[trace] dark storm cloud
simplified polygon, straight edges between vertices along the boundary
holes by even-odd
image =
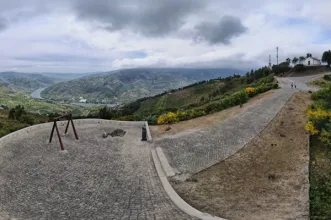
[[[83,1],[74,1],[74,10],[77,14],[78,18],[85,20],[98,22],[102,23],[107,30],[114,31],[124,29],[129,29],[147,36],[163,36],[177,30],[183,24],[185,19],[188,15],[197,11],[204,7],[204,1],[196,0],[129,0],[125,1],[121,0],[97,0],[99,1],[91,0],[87,0]]]
[[[217,43],[229,44],[231,39],[244,33],[247,31],[247,28],[243,26],[243,25],[240,19],[232,16],[225,16],[221,18],[219,22],[215,23],[209,22],[204,22],[196,26],[196,33],[195,40],[198,42],[207,42],[211,44],[219,44]]]

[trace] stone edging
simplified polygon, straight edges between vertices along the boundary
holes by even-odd
[[[152,142],[153,141],[152,138],[148,123],[149,122],[145,121],[145,125],[147,134],[147,138],[148,142]]]
[[[168,179],[163,169],[161,164],[156,150],[152,148],[152,156],[156,170],[164,189],[169,197],[174,203],[177,207],[187,214],[194,217],[204,220],[225,220],[225,219],[214,216],[211,215],[207,213],[203,213],[197,210],[184,201],[175,191],[172,187],[168,180]]]
[[[165,173],[167,177],[172,177],[176,175],[176,174],[173,169],[170,165],[161,147],[156,147],[156,152],[161,165],[162,165],[163,170]]]

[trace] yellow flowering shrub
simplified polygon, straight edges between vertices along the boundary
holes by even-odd
[[[246,93],[250,96],[254,96],[256,93],[256,89],[252,87],[249,87],[245,89]]]
[[[157,122],[157,124],[161,125],[162,124],[168,124],[175,123],[181,121],[187,120],[205,115],[206,115],[206,112],[204,111],[192,109],[190,110],[182,111],[178,111],[177,109],[176,113],[170,112],[166,114],[164,114],[158,117]]]
[[[309,110],[307,111],[307,115],[309,118],[310,119],[326,119],[331,117],[331,112],[320,109],[316,109],[318,110],[313,111],[315,110]]]
[[[159,116],[157,122],[159,124],[167,124],[174,123],[179,121],[178,116],[176,113],[170,112],[169,113]]]
[[[314,123],[311,121],[310,121],[306,124],[305,128],[310,134],[315,135],[319,133],[319,132],[315,127]]]

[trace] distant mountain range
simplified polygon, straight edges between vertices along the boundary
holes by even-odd
[[[171,89],[179,88],[200,81],[222,77],[223,78],[235,74],[242,74],[245,72],[241,70],[221,68],[223,69],[207,69],[163,68],[140,68],[136,69],[128,69],[96,74],[68,81],[55,84],[47,88],[41,93],[44,98],[60,101],[78,101],[81,96],[89,102],[95,102],[99,103],[103,101],[110,103],[127,103],[143,97],[155,95]]]
[[[54,78],[45,76],[38,74],[32,74],[13,72],[1,72],[0,75],[0,79],[7,87],[17,91],[31,92],[39,88],[41,88],[49,86],[59,81]]]
[[[29,93],[35,90],[53,85],[53,84],[78,78],[93,74],[91,73],[77,73],[79,74],[71,73],[33,73],[11,72],[0,72],[0,83],[2,82],[3,85],[16,91],[27,92]]]

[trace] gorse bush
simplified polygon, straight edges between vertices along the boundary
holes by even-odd
[[[159,124],[171,124],[179,121],[178,115],[176,113],[170,112],[169,113],[159,116],[157,122]]]
[[[174,113],[172,112],[159,116],[157,120],[157,124],[161,125],[162,124],[172,124],[181,121],[187,120],[205,115],[207,114],[203,111],[198,111],[191,109],[193,110],[182,111],[178,111]]]
[[[312,135],[319,135],[319,139],[323,142],[329,145],[331,145],[331,93],[331,87],[328,87],[328,88],[317,91],[312,94],[312,99],[313,97],[314,102],[310,107],[307,112],[307,117],[308,115],[309,120],[305,127],[308,132]]]
[[[253,97],[256,93],[256,89],[251,87],[246,88],[245,90],[249,97]]]

